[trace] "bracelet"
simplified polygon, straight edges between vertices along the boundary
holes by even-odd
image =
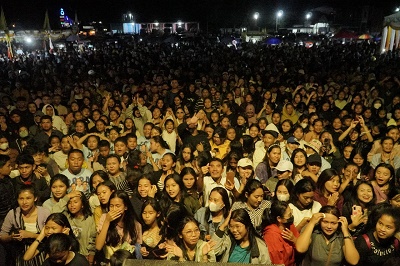
[[[36,243],[37,241],[39,245],[40,243],[42,242],[37,239],[35,239]]]
[[[352,236],[350,235],[346,236],[344,236],[343,239],[352,239]]]

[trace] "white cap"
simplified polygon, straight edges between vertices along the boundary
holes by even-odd
[[[276,165],[276,170],[281,171],[279,172],[291,171],[292,173],[293,169],[293,165],[290,161],[284,160],[280,160],[277,166]]]

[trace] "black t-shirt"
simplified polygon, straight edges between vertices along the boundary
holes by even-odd
[[[370,240],[370,249],[367,245],[366,241],[362,235],[358,236],[355,242],[355,246],[359,253],[360,259],[358,265],[380,266],[389,259],[396,256],[399,256],[399,251],[395,249],[394,238],[392,238],[384,242],[378,242],[374,237],[372,232],[367,233]]]
[[[68,263],[64,265],[67,266],[89,266],[89,263],[86,258],[82,255],[78,253],[75,253],[75,257]],[[48,259],[47,259],[43,262],[42,266],[46,266],[59,265],[52,262]]]

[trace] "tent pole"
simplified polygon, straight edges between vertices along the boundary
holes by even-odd
[[[386,44],[387,35],[388,31],[388,27],[386,25],[383,29],[382,37],[381,42],[380,52],[382,53],[386,52],[385,46]]]

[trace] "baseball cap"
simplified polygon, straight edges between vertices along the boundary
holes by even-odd
[[[315,153],[319,153],[322,146],[322,144],[319,140],[315,139],[313,139],[309,142],[304,144],[304,146],[307,146],[311,148],[315,151],[317,152]]]
[[[294,137],[292,136],[287,139],[287,143],[300,145],[299,141]]]
[[[277,138],[279,134],[279,130],[278,129],[275,125],[271,123],[272,124],[267,125],[267,127],[262,132],[263,137],[265,134],[269,134],[273,136],[275,138]]]
[[[317,164],[322,165],[322,160],[320,155],[317,154],[314,154],[310,155],[307,159],[307,163],[310,164]]]
[[[276,170],[282,172],[289,171],[293,171],[293,165],[290,161],[284,160],[280,160],[277,166],[276,165]]]
[[[247,158],[243,158],[239,160],[237,166],[243,168],[249,167],[249,165],[252,169],[253,168],[252,164],[253,164],[251,160]]]

